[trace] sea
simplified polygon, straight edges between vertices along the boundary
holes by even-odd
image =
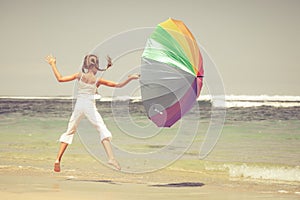
[[[203,95],[198,100],[195,106],[185,117],[170,128],[156,128],[147,117],[140,97],[120,97],[116,98],[104,97],[96,100],[96,105],[105,123],[113,135],[113,145],[119,149],[123,149],[127,153],[122,154],[121,150],[115,152],[116,156],[128,172],[147,173],[145,166],[149,165],[149,172],[166,167],[175,170],[199,173],[208,173],[224,175],[230,179],[244,181],[283,182],[289,184],[300,184],[300,96],[267,96],[229,95],[225,96],[225,105],[221,109],[224,115],[219,125],[219,133],[209,153],[204,157],[199,157],[202,144],[210,133],[208,130],[211,125],[214,110],[218,109],[218,105],[214,105],[210,96]],[[0,101],[0,168],[34,168],[44,170],[50,169],[57,153],[59,136],[66,130],[68,121],[75,101],[72,97],[13,97],[1,96]],[[87,157],[102,160],[101,156],[97,157],[97,151],[92,151],[95,139],[85,139],[84,133],[74,138],[74,147],[67,153],[78,163],[83,163]],[[172,142],[181,129],[185,131],[183,135],[192,135],[186,147],[178,147]],[[145,157],[157,151],[160,156],[151,157],[140,166],[139,153]],[[97,170],[96,164],[89,170]],[[83,145],[86,150],[81,151]],[[139,139],[132,140],[133,136]],[[85,132],[82,128],[79,132]],[[162,163],[154,166],[154,163]]]

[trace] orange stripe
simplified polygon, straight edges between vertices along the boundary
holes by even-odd
[[[182,21],[177,20],[173,20],[176,25],[182,30],[183,34],[188,35],[188,37],[189,37],[187,41],[189,45],[191,54],[192,54],[192,63],[195,70],[196,74],[198,73],[198,68],[200,57],[198,56],[201,56],[199,52],[200,52],[199,49],[198,45],[193,35],[190,31],[185,25]],[[202,62],[202,57],[201,60]]]
[[[185,52],[187,57],[192,65],[196,75],[198,72],[198,67],[200,58],[202,60],[199,56],[199,48],[195,39],[191,32],[189,30],[182,21],[170,18],[159,25],[168,31],[171,36],[178,42]]]

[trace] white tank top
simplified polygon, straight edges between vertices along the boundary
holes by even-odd
[[[78,97],[81,96],[86,96],[86,95],[90,96],[91,94],[93,97],[96,93],[97,89],[96,83],[97,85],[97,81],[93,84],[86,83],[82,81],[82,75],[78,83]]]

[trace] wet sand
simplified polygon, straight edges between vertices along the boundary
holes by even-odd
[[[14,168],[8,167],[2,167],[0,171],[0,195],[2,199],[18,200],[19,199],[29,199],[33,200],[38,199],[70,199],[74,200],[91,199],[136,200],[170,199],[174,200],[191,199],[236,199],[238,200],[243,199],[247,200],[258,199],[300,199],[299,189],[299,185],[291,189],[291,186],[283,183],[262,183],[251,181],[230,180],[225,177],[214,177],[213,174],[199,174],[188,172],[182,172],[170,169],[166,169],[151,173],[143,174],[126,174],[109,169],[105,167],[101,168],[102,173],[92,175],[78,171],[69,170],[59,173],[55,173],[50,170],[46,170],[42,171],[34,168],[18,167]]]

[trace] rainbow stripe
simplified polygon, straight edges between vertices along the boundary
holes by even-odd
[[[202,59],[199,48],[195,39],[192,34],[182,21],[176,20],[170,18],[164,22],[160,23],[150,37],[152,39],[162,46],[154,46],[154,48],[146,48],[142,56],[143,57],[149,58],[163,63],[167,63],[172,66],[177,67],[181,69],[197,76],[203,76],[204,75],[202,64],[203,64]],[[164,56],[161,55],[164,54]]]

